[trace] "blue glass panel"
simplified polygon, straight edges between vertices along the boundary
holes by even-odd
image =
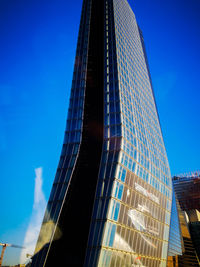
[[[136,164],[134,161],[132,167],[132,172],[135,172],[135,168]]]
[[[122,199],[122,195],[124,187],[121,183],[119,186],[118,197],[118,199],[121,200]]]
[[[116,229],[116,225],[114,224],[113,223],[110,234],[109,246],[112,247],[114,242],[115,235]]]
[[[116,222],[118,219],[120,207],[120,203],[118,202],[116,202],[114,216],[113,218]]]
[[[125,180],[126,175],[126,171],[127,170],[123,169],[121,177],[121,181],[124,182]]]

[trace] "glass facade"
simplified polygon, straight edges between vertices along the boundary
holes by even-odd
[[[131,266],[166,266],[167,262],[169,233],[172,199],[172,186],[169,167],[159,122],[144,45],[142,33],[137,24],[134,13],[126,0],[84,0],[83,4],[74,71],[65,137],[60,159],[50,197],[33,259],[32,266],[47,266],[54,255],[63,263],[73,266],[100,266],[104,267]],[[82,221],[80,227],[80,217]]]
[[[166,266],[172,193],[169,167],[161,132],[153,94],[142,36],[137,24],[133,13],[127,1],[105,1],[105,16],[104,30],[105,34],[104,83],[104,143],[98,184],[85,266],[129,266],[133,265],[148,266]]]
[[[76,165],[82,139],[85,95],[88,61],[89,39],[91,11],[91,1],[83,1],[82,12],[78,37],[76,55],[74,69],[70,99],[69,103],[67,123],[64,138],[63,145],[59,162],[49,199],[39,236],[35,251],[35,255],[33,258],[32,266],[41,266],[45,265],[51,245],[52,241],[59,239],[62,234],[57,227],[58,222],[69,187],[70,182]]]
[[[183,242],[182,251],[182,255],[178,254],[177,246],[178,242],[170,237],[169,240],[169,245],[171,248],[169,248],[169,255],[171,255],[172,256],[168,256],[168,267],[177,267],[175,266],[184,267],[194,266],[196,267],[200,266],[196,252],[192,241],[187,222],[185,214],[181,209],[179,203],[177,203],[178,214],[180,223],[181,234]],[[173,223],[170,228],[170,234],[176,232],[176,237],[177,235],[177,229],[173,229]],[[173,245],[173,246],[170,244],[172,241]],[[171,247],[174,250],[172,251]]]
[[[184,248],[181,231],[180,226],[179,216],[177,206],[175,194],[174,189],[173,191],[172,202],[171,219],[170,226],[169,241],[168,254],[169,258],[171,256],[182,255]]]
[[[200,189],[200,172],[194,172],[192,173],[172,177],[173,185],[174,189],[178,203],[178,212],[181,228],[181,232],[183,239],[184,247],[183,254],[178,256],[176,260],[179,267],[180,266],[200,266],[199,257],[200,253],[199,252],[199,241],[200,218],[199,214],[200,193],[199,195]],[[173,209],[172,212],[173,215]]]

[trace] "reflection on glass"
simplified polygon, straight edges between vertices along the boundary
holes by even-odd
[[[139,233],[144,240],[150,245],[154,248],[157,248],[157,246],[154,241],[142,233],[142,232],[146,232],[145,233],[158,236],[159,234],[158,229],[153,226],[151,223],[149,226],[145,220],[145,214],[143,213],[150,214],[151,214],[147,206],[138,204],[138,208],[136,209],[132,209],[128,210],[128,215],[132,223],[137,230],[140,231]]]
[[[157,197],[153,194],[137,183],[135,183],[135,190],[143,194],[143,195],[147,197],[158,204],[160,204],[158,197]]]
[[[121,265],[119,266],[133,266],[138,265],[136,266],[141,266],[145,267],[140,260],[140,258],[137,254],[133,255],[134,254],[127,255],[126,259],[124,256],[124,254],[120,253],[116,253],[117,257],[116,261],[119,262],[120,262]],[[115,235],[115,237],[113,247],[116,249],[123,250],[125,251],[134,253],[133,249],[130,246],[117,232]],[[112,262],[111,265],[112,267]]]

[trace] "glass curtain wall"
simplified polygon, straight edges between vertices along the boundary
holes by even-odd
[[[79,31],[74,70],[72,83],[71,94],[69,104],[67,123],[64,138],[62,150],[58,166],[46,210],[39,236],[35,251],[35,255],[33,259],[32,266],[43,266],[44,263],[51,245],[51,242],[60,238],[61,233],[57,227],[58,220],[63,206],[68,189],[79,151],[82,137],[82,130],[84,106],[86,84],[87,66],[89,40],[89,27],[91,12],[91,0],[83,0],[82,13]]]
[[[150,78],[142,36],[138,27],[134,14],[126,0],[105,0],[104,29],[105,35],[104,48],[104,144],[95,203],[93,214],[85,266],[129,266],[133,265],[148,266],[166,266],[167,260],[168,243],[172,194],[172,187],[170,171],[161,131]]]

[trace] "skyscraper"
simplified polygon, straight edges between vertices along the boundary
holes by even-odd
[[[83,4],[79,32],[67,123],[62,151],[51,193],[48,203],[33,259],[32,266],[51,266],[52,261],[56,258],[57,266],[154,266],[166,266],[172,194],[172,187],[169,166],[160,127],[147,60],[142,33],[137,24],[134,13],[126,0],[83,0]]]

